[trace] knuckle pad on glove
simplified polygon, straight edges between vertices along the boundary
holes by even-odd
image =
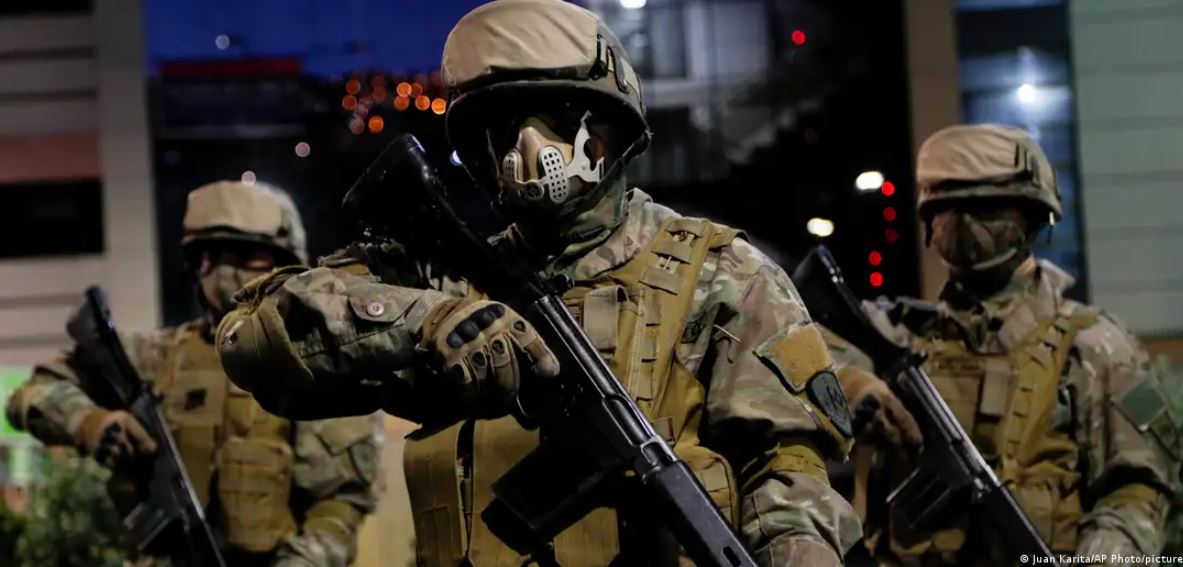
[[[488,378],[489,362],[489,357],[484,350],[479,348],[472,351],[466,358],[466,362],[470,373],[474,382],[479,383]]]
[[[488,366],[488,358],[482,350],[477,350],[470,355],[470,364],[475,368],[483,368]]]
[[[497,321],[502,316],[497,311],[497,305],[491,305],[475,312],[472,319],[480,329],[487,329]]]
[[[471,383],[471,377],[469,371],[464,363],[460,362],[455,362],[446,366],[446,370],[443,374],[450,383],[455,387],[464,387]]]
[[[454,332],[465,343],[471,342],[474,339],[480,334],[481,330],[477,323],[470,318],[460,323],[456,328]]]
[[[499,334],[490,341],[489,347],[492,360],[493,367],[501,367],[513,362],[514,358],[513,354],[508,343],[508,339],[503,335]]]

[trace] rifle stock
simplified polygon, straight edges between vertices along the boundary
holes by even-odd
[[[1058,558],[1047,546],[1013,497],[981,455],[921,366],[924,356],[891,342],[877,330],[844,280],[836,260],[825,246],[817,246],[794,270],[793,281],[814,318],[867,354],[872,359],[876,373],[885,379],[920,426],[925,440],[914,471],[887,496],[891,509],[917,531],[930,532],[940,527],[959,511],[958,507],[968,504],[981,509],[1014,557],[1041,558],[1041,564],[1058,565]]]
[[[350,190],[343,203],[346,212],[363,223],[370,234],[394,237],[420,258],[430,258],[466,278],[491,298],[508,304],[534,326],[560,361],[561,375],[549,385],[529,384],[518,397],[515,415],[525,426],[541,426],[543,443],[494,484],[494,500],[481,514],[487,525],[503,541],[522,554],[545,554],[550,540],[602,502],[601,497],[630,470],[663,512],[680,544],[696,564],[706,566],[752,566],[756,565],[690,470],[663,441],[612,372],[560,298],[562,283],[541,281],[497,251],[475,233],[451,205],[448,193],[413,135],[397,137]]]
[[[194,565],[222,567],[226,565],[191,483],[170,430],[157,405],[157,397],[150,386],[142,380],[128,358],[112,322],[105,294],[101,288],[91,286],[86,290],[83,302],[67,323],[67,332],[76,343],[75,358],[86,371],[85,390],[99,403],[110,409],[122,409],[133,415],[157,443],[158,452],[150,461],[138,460],[128,463],[127,471],[135,481],[138,503],[123,519],[127,545],[138,554],[184,557]]]

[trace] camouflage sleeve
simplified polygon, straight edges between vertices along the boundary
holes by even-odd
[[[10,396],[6,409],[6,416],[14,427],[26,431],[46,445],[74,445],[73,435],[81,421],[97,405],[81,388],[80,371],[69,352],[52,361],[36,365],[29,379]],[[121,335],[128,357],[144,379],[151,381],[163,361],[167,334],[167,330],[148,334],[130,333]]]
[[[874,373],[874,364],[870,357],[853,344],[822,325],[816,324],[821,331],[827,347],[833,358],[837,369],[851,367]]]
[[[430,310],[449,296],[440,292],[377,283],[375,277],[322,267],[282,269],[254,281],[238,295],[239,308],[226,316],[216,332],[217,346],[225,371],[235,384],[252,393],[263,407],[274,414],[296,419],[314,419],[367,414],[381,408],[406,419],[420,420],[419,410],[411,401],[412,380],[399,371],[409,368],[416,358],[417,333]]]
[[[832,372],[833,365],[822,338],[786,274],[752,246],[738,240],[723,251],[709,295],[708,309],[715,314],[711,345],[703,360],[711,360],[707,409],[710,438],[727,450],[730,461],[739,466],[743,497],[741,508],[742,532],[759,565],[807,564],[812,565],[841,565],[841,557],[862,536],[859,521],[850,505],[830,487],[824,465],[826,457],[844,459],[849,431],[840,434],[839,428],[849,428],[849,413]]]
[[[304,514],[299,532],[283,541],[276,555],[276,564],[285,566],[330,567],[345,567],[351,564],[357,554],[357,532],[365,516],[373,512],[382,488],[380,457],[384,436],[380,414],[296,423],[294,483],[299,490],[308,495],[312,503]]]
[[[68,358],[64,356],[58,360],[38,365],[34,369],[30,378],[10,396],[6,410],[7,420],[17,429],[26,431],[46,445],[74,445],[73,434],[84,416],[97,405],[80,389],[77,375]]]
[[[391,241],[378,244],[355,242],[319,260],[319,265],[331,268],[358,268],[375,276],[384,283],[413,287],[428,287],[427,267],[410,256],[399,243]]]
[[[1112,317],[1103,314],[1098,322],[1078,335],[1075,346],[1079,351],[1084,383],[1074,385],[1083,395],[1079,404],[1088,453],[1087,498],[1094,505],[1083,515],[1078,550],[1081,554],[1155,555],[1162,549],[1168,498],[1178,484],[1179,433],[1159,380],[1151,370],[1147,353],[1134,336]]]

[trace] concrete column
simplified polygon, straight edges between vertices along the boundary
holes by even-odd
[[[120,327],[128,329],[152,329],[160,324],[160,303],[157,264],[154,196],[150,163],[150,147],[146,89],[145,52],[141,2],[137,0],[95,0],[93,13],[97,78],[97,111],[106,239],[104,280]]]
[[[911,122],[913,161],[920,146],[927,137],[939,129],[963,122],[960,98],[954,0],[905,0],[905,27]],[[947,271],[934,252],[924,247],[924,226],[918,230],[921,277],[921,296],[927,299],[935,298],[947,276]]]

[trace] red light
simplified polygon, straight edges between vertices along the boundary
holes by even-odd
[[[806,34],[801,30],[794,30],[791,34],[791,40],[794,45],[800,46],[805,44],[806,40]]]
[[[886,221],[891,222],[895,220],[897,216],[896,210],[892,207],[887,207],[883,209],[883,216]]]
[[[876,251],[871,251],[868,257],[868,263],[873,266],[879,266],[882,262],[882,256],[880,252]]]
[[[895,191],[895,187],[893,183],[889,181],[884,181],[881,187],[881,191],[884,196],[892,196]]]
[[[898,239],[898,234],[896,230],[888,227],[885,231],[884,237],[886,242],[892,244],[896,243]]]
[[[882,286],[884,282],[884,278],[881,273],[876,271],[871,273],[869,278],[870,284],[874,287],[878,287]]]

